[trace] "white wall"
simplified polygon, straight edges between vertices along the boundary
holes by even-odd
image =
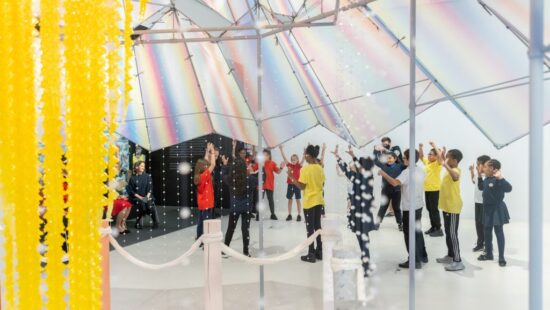
[[[486,154],[501,161],[503,167],[502,171],[504,176],[513,186],[513,190],[505,199],[513,221],[526,221],[528,217],[528,138],[525,137],[498,151],[474,126],[471,122],[448,102],[437,105],[417,117],[417,141],[426,144],[432,140],[440,146],[447,146],[447,148],[457,148],[462,151],[464,158],[460,165],[463,173],[462,184],[462,195],[464,203],[463,216],[467,218],[474,218],[473,187],[469,177],[468,166],[473,163],[479,155]],[[336,162],[333,155],[328,152],[333,149],[335,144],[339,144],[341,150],[347,147],[347,143],[322,127],[318,127],[292,140],[285,145],[285,150],[289,157],[292,153],[300,154],[308,142],[321,145],[324,141],[328,146],[325,169],[327,180],[325,187],[325,195],[328,212],[336,211],[343,214],[346,200],[346,189],[345,180],[336,176],[335,166]],[[286,177],[282,174],[276,180],[275,196],[277,212],[279,217],[286,216]],[[392,139],[393,143],[401,146],[402,150],[408,149],[408,122],[388,134]],[[550,126],[546,126],[544,138],[545,144],[545,159],[541,166],[545,176],[550,175]],[[545,190],[544,203],[546,220],[550,220],[550,189],[546,180],[543,186]],[[373,143],[358,151],[358,155],[367,155],[372,153]],[[278,150],[273,150],[275,162],[280,163],[281,159]],[[379,193],[380,182],[379,178],[375,183],[375,193]]]

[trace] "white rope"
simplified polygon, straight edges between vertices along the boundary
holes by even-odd
[[[188,251],[183,254],[177,258],[169,262],[161,264],[152,264],[144,262],[138,259],[125,250],[117,241],[112,235],[109,235],[109,240],[111,244],[119,254],[123,256],[127,260],[136,265],[145,269],[154,270],[158,270],[171,267],[177,266],[183,262],[195,252],[196,252],[200,245],[203,240],[204,235],[198,238],[193,244]],[[215,242],[211,240],[207,240],[210,242]]]
[[[358,301],[363,302],[367,302],[366,290],[366,286],[362,264],[361,259],[357,258],[343,259],[332,257],[331,261],[331,265],[333,272],[346,271],[356,271],[357,279],[356,278],[357,284],[357,297]]]
[[[289,251],[281,255],[275,257],[263,258],[251,258],[240,253],[232,249],[226,245],[222,243],[222,250],[226,254],[239,260],[249,264],[260,265],[266,265],[273,264],[285,261],[298,255],[307,247],[314,242],[317,237],[322,233],[322,230],[317,230],[316,232],[304,241],[293,248]]]
[[[221,231],[220,232],[213,234],[214,233],[208,234],[204,234],[201,236],[202,240],[202,241],[205,245],[208,244],[220,242],[223,240],[223,235]]]

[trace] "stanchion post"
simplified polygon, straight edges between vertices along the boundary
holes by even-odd
[[[109,233],[103,233],[101,240],[101,254],[102,258],[101,262],[102,268],[102,310],[110,310],[110,262],[109,239]],[[109,220],[105,219],[102,222],[102,230],[106,232],[109,227],[110,229],[110,224]]]
[[[321,236],[322,240],[323,262],[323,310],[334,310],[334,288],[333,273],[331,265],[331,259],[333,256],[333,250],[336,245],[341,242],[342,237],[338,229],[338,218],[333,215],[327,214],[327,216],[321,220],[322,234]]]
[[[204,221],[204,264],[205,272],[204,295],[205,310],[222,310],[223,306],[222,297],[223,299],[222,286],[221,263],[221,221],[219,220],[208,220]]]

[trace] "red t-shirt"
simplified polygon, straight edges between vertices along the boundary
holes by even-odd
[[[288,163],[286,166],[291,170],[292,176],[295,178],[293,179],[299,180],[300,175],[300,171],[302,167],[299,163],[297,164]],[[292,183],[290,179],[291,178],[287,178],[287,184],[291,184]]]
[[[197,186],[198,190],[197,191],[197,204],[199,210],[205,210],[210,209],[214,207],[214,195],[212,177],[210,171],[206,170],[201,174],[199,178],[199,182]]]
[[[264,164],[264,168],[266,176],[265,181],[263,188],[264,189],[273,191],[274,189],[274,172],[279,173],[279,168],[275,162],[271,160],[267,160]],[[253,170],[256,171],[258,170],[258,164],[253,165]]]

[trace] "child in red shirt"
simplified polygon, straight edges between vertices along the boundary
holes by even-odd
[[[207,143],[207,155],[210,160],[202,159],[198,159],[194,172],[194,183],[197,188],[197,204],[199,212],[199,217],[197,225],[197,240],[203,233],[203,224],[204,220],[213,218],[214,198],[214,194],[212,176],[211,174],[215,167],[215,155],[213,143]]]
[[[267,149],[264,149],[263,154],[265,159],[264,166],[265,177],[265,181],[263,185],[264,193],[267,197],[270,209],[271,215],[271,220],[276,220],[278,219],[274,211],[274,197],[273,199],[274,191],[274,173],[280,174],[281,171],[277,165],[274,161],[272,161],[271,155],[271,151]],[[259,166],[256,163],[253,167],[253,171],[257,171]]]
[[[295,197],[296,201],[298,215],[297,216],[297,221],[301,221],[301,190],[291,182],[290,178],[287,178],[287,192],[286,197],[288,200],[288,215],[285,221],[292,221],[292,216],[291,214],[293,197]],[[300,171],[304,163],[305,157],[302,157],[301,162],[297,154],[292,154],[290,163],[284,153],[283,146],[280,146],[279,148],[284,161],[281,165],[282,170],[285,166],[290,170],[293,177],[298,180],[300,177]]]

